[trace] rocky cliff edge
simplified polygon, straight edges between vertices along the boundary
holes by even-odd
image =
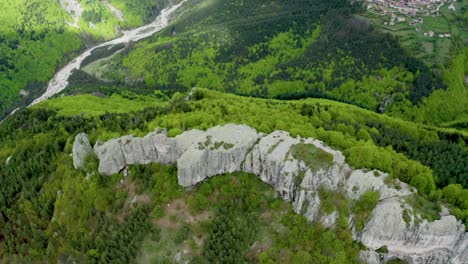
[[[375,171],[354,170],[345,162],[345,158],[341,152],[331,149],[322,142],[311,138],[291,137],[289,133],[284,131],[276,131],[268,135],[263,134],[248,126],[231,124],[211,128],[206,131],[190,130],[174,138],[168,137],[166,130],[157,130],[142,138],[129,136],[96,143],[93,149],[99,160],[99,172],[104,175],[119,173],[131,164],[147,164],[153,162],[168,164],[177,163],[179,185],[186,187],[191,187],[210,177],[230,172],[241,171],[257,175],[261,180],[270,185],[287,201],[292,203],[296,213],[301,213],[311,221],[320,221],[325,225],[333,228],[338,217],[338,211],[324,216],[320,211],[319,187],[344,194],[349,201],[359,199],[364,192],[371,190],[379,192],[380,199],[364,229],[358,231],[354,226],[352,214],[349,223],[355,239],[361,241],[369,250],[361,252],[361,257],[369,263],[384,263],[388,260],[398,257],[412,263],[441,263],[464,264],[468,263],[468,235],[463,224],[453,216],[445,213],[438,220],[431,222],[422,218],[406,199],[417,194],[415,189],[397,180],[393,182],[393,187],[386,183],[387,174]],[[74,164],[76,168],[84,168],[86,156],[92,151],[86,134],[80,134],[76,137],[73,152]],[[375,252],[386,246],[386,251]]]

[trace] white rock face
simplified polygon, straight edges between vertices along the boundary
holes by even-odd
[[[287,201],[292,202],[296,213],[302,213],[310,220],[316,220],[320,206],[320,201],[317,195],[318,188],[322,186],[332,190],[337,190],[340,182],[344,182],[345,177],[345,173],[349,168],[344,162],[344,155],[327,147],[322,142],[312,139],[292,138],[287,132],[281,131],[276,131],[266,136],[262,137],[247,156],[244,163],[243,171],[257,175],[265,182],[274,187],[282,196]],[[316,171],[307,167],[304,161],[298,160],[293,157],[291,153],[291,147],[298,144],[310,144],[332,155],[334,160],[331,166],[322,168]],[[331,218],[327,218],[326,225],[332,225],[336,219],[333,215]]]
[[[85,167],[84,167],[87,156],[92,152],[92,148],[89,141],[88,136],[87,134],[83,133],[76,135],[75,139],[72,152],[74,168],[77,169],[85,169]]]
[[[357,199],[365,192],[369,190],[378,191],[380,195],[380,201],[374,210],[371,218],[361,234],[355,234],[354,238],[360,241],[373,251],[385,245],[390,253],[380,256],[375,252],[360,254],[370,263],[381,263],[382,259],[389,260],[393,257],[405,259],[411,263],[467,263],[468,252],[463,252],[468,242],[466,238],[461,237],[466,234],[464,225],[453,216],[441,212],[441,219],[430,223],[425,219],[420,224],[415,223],[411,206],[407,204],[404,198],[416,194],[411,186],[399,181],[395,181],[399,189],[386,185],[384,181],[388,175],[380,172],[365,172],[361,170],[356,170],[350,176],[347,182],[347,193],[350,198]],[[404,208],[409,212],[410,222],[406,223],[403,217]],[[456,256],[460,256],[461,262],[456,260]]]
[[[369,221],[362,232],[356,232],[354,228],[354,239],[361,241],[369,250],[361,252],[361,258],[369,263],[384,263],[388,260],[399,258],[406,260],[410,263],[423,263],[427,264],[446,263],[459,264],[468,263],[468,235],[463,224],[444,210],[440,220],[432,222],[425,220],[416,222],[413,216],[413,209],[404,198],[415,194],[415,189],[400,181],[394,181],[390,187],[386,182],[387,174],[375,171],[352,170],[341,152],[333,150],[320,141],[313,139],[293,138],[285,131],[276,131],[268,135],[261,134],[246,125],[229,125],[212,127],[207,131],[193,130],[185,132],[174,138],[169,138],[164,130],[155,131],[142,138],[128,136],[95,145],[94,149],[100,161],[99,172],[107,175],[119,172],[130,164],[147,164],[151,162],[158,162],[167,164],[177,162],[179,184],[186,187],[193,186],[210,177],[228,172],[241,171],[255,174],[263,181],[273,186],[284,199],[292,203],[295,212],[302,214],[311,221],[320,221],[328,227],[334,227],[339,215],[338,211],[325,216],[320,213],[321,202],[318,191],[320,187],[345,194],[348,200],[355,200],[368,190],[380,192],[380,200],[373,212]],[[311,168],[299,157],[293,157],[292,148],[299,144],[313,145],[317,149],[332,156],[334,162],[321,164]],[[380,254],[374,251],[384,246],[388,247],[388,253]],[[408,211],[406,218],[406,223],[403,217],[404,211]]]
[[[136,138],[130,135],[118,139],[114,139],[104,143],[98,143],[94,146],[94,150],[100,162],[99,165],[99,171],[101,174],[108,175],[118,173],[127,166],[133,164],[148,164],[152,162],[157,162],[165,164],[169,164],[175,162],[177,158],[176,144],[175,139],[167,137],[167,131],[163,130],[164,131],[156,131],[147,135],[143,138]]]
[[[468,256],[466,248],[468,242],[465,231],[465,226],[453,216],[444,216],[439,220],[432,222],[425,220],[418,224],[414,222],[413,216],[409,223],[406,223],[403,218],[403,207],[409,207],[404,201],[402,197],[393,197],[381,201],[374,210],[371,219],[367,224],[363,232],[355,237],[370,249],[377,249],[385,245],[388,249],[391,256],[395,256],[412,261],[414,263],[468,263]]]
[[[368,190],[376,191],[380,193],[380,199],[382,200],[387,199],[393,197],[398,197],[411,195],[414,193],[411,191],[412,187],[398,180],[394,181],[400,186],[398,190],[387,185],[386,185],[384,181],[388,174],[376,171],[365,172],[361,170],[356,170],[351,173],[346,185],[347,187],[346,191],[349,197],[353,199],[357,199]]]
[[[259,138],[256,130],[247,126],[230,125],[213,127],[205,132],[203,137],[193,142],[177,161],[178,167],[178,181],[181,186],[187,187],[195,185],[209,177],[213,176],[237,171],[241,171],[241,166],[247,154]]]

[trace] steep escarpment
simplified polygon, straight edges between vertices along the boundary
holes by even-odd
[[[322,142],[311,138],[291,137],[288,132],[278,131],[265,135],[248,126],[231,124],[211,128],[206,131],[192,130],[173,138],[168,137],[166,130],[158,130],[142,138],[127,136],[103,143],[99,141],[93,148],[99,160],[99,173],[108,175],[120,172],[131,164],[145,164],[156,162],[168,164],[177,162],[179,184],[186,187],[193,186],[210,177],[229,172],[242,171],[254,174],[273,187],[286,200],[292,203],[296,213],[304,214],[310,221],[320,221],[333,229],[340,212],[325,213],[320,209],[323,202],[320,197],[320,190],[324,188],[337,193],[342,193],[352,204],[370,191],[377,193],[379,197],[375,208],[365,220],[364,227],[358,227],[356,222],[363,217],[351,211],[349,224],[353,232],[354,239],[361,241],[368,250],[362,252],[361,257],[369,263],[378,263],[398,257],[413,263],[468,263],[468,237],[463,224],[444,211],[438,220],[429,222],[407,201],[416,195],[416,191],[411,187],[397,180],[390,181],[387,174],[376,171],[353,170],[345,161],[343,154],[328,147]],[[91,146],[81,133],[74,144],[81,149],[87,150]],[[84,159],[83,155],[78,156],[73,159]],[[84,153],[75,149],[73,153]]]

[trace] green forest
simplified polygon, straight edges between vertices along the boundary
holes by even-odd
[[[152,1],[145,0],[131,1],[114,0],[110,1],[121,9],[127,21],[119,21],[114,15],[101,1],[95,0],[80,1],[84,11],[77,28],[66,24],[73,20],[67,12],[61,8],[58,1],[52,0],[0,0],[0,51],[0,120],[16,107],[28,104],[45,90],[47,84],[57,70],[81,51],[97,43],[107,39],[113,38],[117,35],[116,27],[124,28],[135,27],[147,23],[168,3],[164,0]],[[90,22],[95,24],[95,27],[90,27]]]
[[[437,96],[456,93],[458,81],[446,82],[462,75],[452,76],[449,67],[461,67],[462,72],[466,63],[466,50],[457,49],[460,57],[453,66],[447,65],[441,68],[416,58],[400,45],[398,38],[375,29],[371,23],[355,15],[366,11],[357,3],[351,4],[345,0],[327,1],[291,1],[286,4],[281,1],[219,1],[205,1],[193,8],[190,13],[179,18],[165,31],[139,44],[126,54],[115,56],[111,63],[101,66],[107,69],[106,77],[121,82],[130,78],[137,80],[138,85],[144,85],[158,89],[178,88],[188,90],[194,87],[202,87],[220,91],[265,98],[296,99],[311,97],[325,98],[352,104],[374,111],[423,122],[431,122],[431,118],[424,119],[430,105],[439,103],[429,96],[436,92]],[[457,112],[449,117],[442,117],[437,122],[444,123],[456,114],[465,113],[465,104],[460,102],[452,107]],[[421,107],[420,115],[413,115],[412,108]],[[460,100],[467,98],[464,93]],[[92,69],[87,73],[94,74]]]
[[[310,222],[256,176],[238,172],[211,178],[188,190],[177,184],[177,165],[155,164],[129,166],[129,174],[99,175],[97,156],[89,155],[84,171],[73,168],[72,149],[76,134],[87,133],[92,144],[130,134],[140,137],[164,127],[171,138],[191,129],[206,130],[219,124],[245,124],[267,134],[277,130],[288,131],[292,137],[314,138],[341,152],[353,169],[389,173],[385,184],[398,188],[400,180],[415,188],[418,193],[404,198],[425,221],[439,220],[445,209],[468,227],[468,40],[458,39],[446,47],[440,58],[432,54],[421,55],[407,44],[408,39],[385,30],[366,14],[366,6],[360,1],[338,0],[188,0],[164,30],[141,41],[101,48],[83,62],[83,68],[72,73],[66,90],[35,106],[20,109],[12,116],[5,118],[13,109],[27,105],[43,93],[56,71],[88,48],[118,36],[118,32],[150,23],[164,7],[180,1],[156,0],[78,0],[84,12],[73,26],[74,12],[69,13],[55,0],[0,0],[0,121],[0,220],[0,263],[15,263],[250,263],[361,263],[359,252],[368,249],[353,238],[353,231],[362,232],[380,198],[378,191],[367,191],[353,201],[344,192],[319,188],[320,216],[338,212],[337,225],[328,228],[319,222]],[[305,144],[298,144],[290,150],[292,155],[314,169],[331,163],[331,155]],[[107,4],[123,12],[122,20]],[[410,217],[405,209],[402,216],[408,225]],[[454,30],[463,27],[464,20],[454,25]],[[407,263],[393,258],[389,263]]]
[[[190,191],[183,190],[177,185],[176,168],[156,164],[131,167],[130,177],[121,182],[122,174],[106,177],[92,172],[97,169],[96,160],[92,157],[87,161],[87,173],[73,169],[70,153],[75,134],[83,132],[89,133],[92,143],[128,134],[143,135],[158,127],[168,128],[171,137],[191,128],[205,129],[220,124],[232,123],[247,124],[265,133],[280,130],[290,131],[292,136],[315,137],[344,152],[348,163],[357,168],[377,169],[390,173],[391,177],[408,183],[418,189],[420,196],[415,200],[425,208],[439,208],[443,204],[461,220],[468,224],[467,149],[468,135],[457,131],[420,125],[385,116],[350,105],[322,99],[308,99],[293,101],[247,98],[215,92],[205,89],[198,89],[193,92],[191,100],[187,101],[184,94],[176,93],[170,98],[158,96],[166,103],[136,111],[130,104],[140,105],[142,95],[131,100],[129,95],[112,95],[107,108],[99,106],[74,111],[62,111],[69,106],[66,97],[43,103],[31,109],[22,110],[0,126],[0,133],[7,136],[0,138],[0,161],[12,156],[7,163],[0,162],[1,197],[0,254],[14,262],[88,260],[93,263],[115,261],[119,263],[138,262],[144,263],[156,259],[170,258],[186,246],[193,255],[183,256],[199,263],[222,256],[224,264],[242,259],[246,262],[274,263],[289,262],[354,263],[362,246],[352,241],[346,216],[351,212],[357,215],[356,228],[363,228],[375,204],[376,195],[370,192],[354,203],[321,190],[324,213],[339,209],[342,224],[333,229],[327,229],[317,224],[308,225],[304,217],[292,213],[289,205],[274,198],[273,190],[249,175],[229,175],[211,180]],[[127,98],[128,113],[110,113],[123,97]],[[257,253],[248,250],[254,241],[264,241],[267,245],[259,244]],[[186,223],[188,211],[198,221]],[[179,204],[180,209],[163,206],[172,203]],[[426,218],[433,219],[434,213],[428,212]],[[423,156],[433,152],[437,156]],[[108,112],[99,115],[96,111]],[[78,104],[83,100],[74,100]]]

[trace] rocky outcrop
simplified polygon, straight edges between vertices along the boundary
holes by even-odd
[[[370,249],[376,250],[384,246],[390,251],[386,254],[380,254],[370,251],[362,255],[369,263],[386,263],[381,260],[389,260],[395,257],[406,260],[410,263],[468,263],[468,253],[466,249],[468,241],[466,237],[465,226],[452,215],[442,215],[440,220],[429,222],[424,219],[415,219],[414,208],[405,200],[416,193],[415,189],[404,183],[395,180],[396,186],[390,186],[384,183],[388,175],[377,171],[365,172],[358,170],[352,173],[346,183],[348,196],[353,199],[358,199],[365,191],[372,190],[380,192],[380,201],[374,210],[371,218],[362,232],[355,232],[354,238],[360,241]]]
[[[292,138],[287,132],[281,131],[276,131],[266,136],[262,137],[247,156],[244,162],[243,171],[259,176],[261,180],[273,186],[282,196],[287,201],[292,202],[296,213],[302,213],[310,220],[316,220],[320,206],[320,200],[318,197],[318,188],[322,186],[332,190],[337,190],[340,182],[344,182],[346,172],[351,169],[344,162],[344,157],[341,153],[331,149],[318,140],[310,139]],[[292,147],[299,144],[310,145],[331,155],[333,159],[331,163],[316,170],[308,167],[304,161],[294,157],[291,151]],[[334,221],[326,221],[328,225],[333,224]]]
[[[88,137],[88,135],[84,133],[83,133],[76,135],[75,140],[73,146],[73,152],[72,150],[74,168],[77,169],[85,169],[85,163],[86,159],[90,153],[92,153],[93,150],[90,144]]]
[[[400,197],[393,197],[381,201],[374,210],[371,218],[362,233],[358,234],[356,238],[369,248],[375,250],[385,245],[388,249],[391,256],[396,256],[403,259],[406,259],[412,263],[468,263],[468,255],[466,251],[466,246],[467,242],[465,235],[465,226],[453,216],[444,216],[439,220],[432,222],[423,219],[421,223],[416,223],[412,213],[409,205],[405,203],[404,198]],[[405,221],[403,217],[403,212],[404,209],[410,210],[408,216],[412,219]]]
[[[257,134],[256,130],[247,126],[226,125],[222,127],[218,126],[207,130],[202,137],[198,139],[195,143],[190,145],[177,161],[178,167],[178,181],[181,186],[189,187],[195,185],[207,178],[213,176],[242,170],[241,166],[247,154],[261,136],[261,134]]]
[[[311,221],[321,221],[325,226],[333,227],[339,215],[336,211],[328,215],[323,215],[320,210],[319,188],[323,187],[329,190],[344,193],[348,200],[357,200],[368,190],[380,192],[380,200],[363,230],[358,232],[353,226],[353,214],[350,223],[355,240],[359,240],[369,249],[362,252],[361,257],[369,263],[382,263],[395,258],[405,259],[410,263],[451,263],[455,264],[468,263],[468,237],[463,224],[445,212],[439,221],[430,222],[414,217],[418,215],[406,199],[417,192],[413,188],[397,180],[387,182],[388,174],[376,171],[352,170],[341,152],[333,150],[320,141],[313,139],[293,138],[285,131],[276,131],[268,135],[261,134],[246,125],[230,125],[214,127],[206,131],[195,130],[187,131],[174,138],[168,137],[165,130],[158,130],[142,138],[128,136],[95,145],[94,150],[100,161],[99,172],[106,175],[121,172],[128,164],[147,164],[151,162],[158,162],[167,164],[177,162],[179,184],[186,187],[195,185],[209,177],[229,172],[242,171],[257,175],[261,180],[273,186],[284,199],[292,203],[295,211],[304,215]],[[377,254],[376,250],[385,246],[388,252]],[[82,145],[74,143],[78,148]]]
[[[94,147],[94,151],[99,160],[99,171],[101,174],[108,175],[118,173],[127,166],[133,164],[148,164],[152,162],[157,162],[167,164],[175,162],[177,158],[177,154],[175,140],[167,137],[167,132],[164,130],[153,132],[142,138],[138,138],[131,136],[125,136],[121,138],[111,140],[104,143],[98,142]]]

